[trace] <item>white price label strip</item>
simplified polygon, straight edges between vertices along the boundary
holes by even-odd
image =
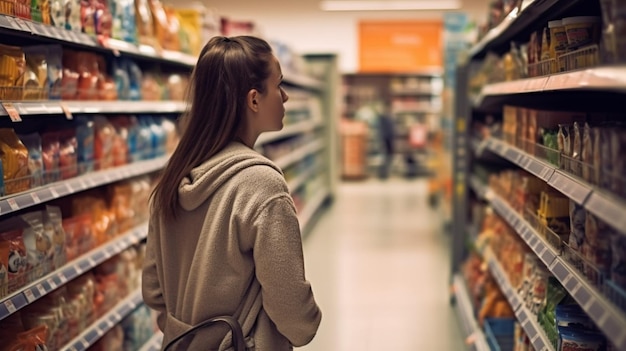
[[[47,293],[45,289],[42,284],[38,284],[36,287],[40,295],[42,295],[42,296],[46,294]]]
[[[24,294],[28,303],[31,303],[37,299],[33,293],[32,290],[28,289],[24,291]]]
[[[12,300],[8,299],[10,300],[5,301],[4,304],[9,313],[12,314],[16,312],[17,310],[15,306],[12,301]]]
[[[20,209],[19,205],[16,202],[14,198],[9,198],[8,200],[7,198],[7,203],[8,203],[12,210],[16,211]]]

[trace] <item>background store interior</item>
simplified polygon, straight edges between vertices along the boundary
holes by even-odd
[[[319,251],[331,245],[314,232],[320,225],[327,234],[340,227],[347,237],[364,238],[349,231],[359,219],[332,213],[333,223],[320,221],[335,206],[352,210],[384,193],[422,210],[415,218],[390,215],[387,224],[401,232],[409,221],[429,224],[428,230],[444,238],[450,267],[445,286],[434,295],[448,299],[467,350],[626,350],[626,133],[622,98],[626,90],[626,5],[620,0],[513,0],[353,1],[362,6],[419,6],[423,9],[328,11],[322,7],[349,3],[314,0],[281,1],[67,0],[0,0],[0,232],[0,348],[45,344],[49,350],[158,350],[162,335],[155,331],[154,315],[142,304],[139,279],[147,232],[147,200],[158,173],[177,144],[177,119],[185,110],[184,91],[201,46],[213,35],[254,34],[269,40],[282,66],[288,99],[284,130],[261,135],[255,148],[283,169],[299,216],[304,239]],[[383,214],[393,203],[368,207]],[[326,257],[311,258],[322,266]]]

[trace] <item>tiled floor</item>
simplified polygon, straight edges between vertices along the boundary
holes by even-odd
[[[449,302],[449,240],[442,232],[438,213],[430,208],[427,201],[428,192],[426,180],[391,179],[386,181],[371,180],[362,182],[342,183],[337,192],[333,204],[327,208],[317,223],[304,239],[307,278],[311,281],[316,298],[323,311],[322,323],[315,340],[299,350],[314,351],[402,351],[425,350],[432,351],[465,350],[457,319]]]

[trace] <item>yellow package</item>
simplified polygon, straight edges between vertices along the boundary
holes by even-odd
[[[2,0],[4,1],[0,1],[0,14],[13,15],[14,15],[15,0]]]
[[[180,33],[185,33],[180,36],[181,44],[181,50],[195,56],[199,55],[203,45],[201,34],[202,28],[202,14],[198,11],[194,9],[176,9],[176,14],[179,20],[180,26]]]
[[[4,173],[5,190],[7,195],[27,190],[30,188],[30,181],[28,163],[29,156],[27,148],[20,140],[15,132],[12,128],[0,128],[0,157],[2,161]]]
[[[25,55],[19,47],[4,45],[0,44],[0,100],[20,100],[22,96],[23,77],[25,70]]]
[[[168,27],[166,32],[167,34],[167,38],[164,43],[164,48],[168,50],[177,51],[181,51],[180,36],[179,37],[180,27],[180,23],[178,17],[174,8],[168,6],[164,6],[164,8],[167,18]]]
[[[40,100],[48,98],[47,90],[48,80],[47,51],[46,47],[40,46],[24,47],[26,65],[23,82],[23,100]]]

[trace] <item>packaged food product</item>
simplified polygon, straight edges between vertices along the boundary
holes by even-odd
[[[610,129],[610,140],[612,156],[611,155],[612,168],[611,191],[620,196],[626,197],[626,180],[623,175],[626,174],[626,161],[623,156],[626,152],[626,128],[624,128],[620,125]]]
[[[77,154],[77,158],[79,174],[83,174],[94,170],[94,135],[95,129],[93,120],[89,117],[85,117],[81,116],[76,119],[77,123],[76,132]]]
[[[543,30],[541,42],[541,61],[543,61],[551,59],[550,54],[551,39],[550,34],[550,30],[548,27],[544,27]],[[555,72],[550,72],[553,73]]]
[[[562,23],[565,27],[568,44],[568,50],[575,50],[588,45],[597,44],[600,38],[600,24],[601,18],[598,16],[579,16],[575,17],[571,17],[563,18]]]
[[[22,100],[38,100],[47,99],[48,93],[48,85],[47,50],[45,46],[32,46],[30,47],[24,47],[22,50],[24,51],[26,64],[23,82],[23,89]]]
[[[28,260],[26,250],[23,239],[22,230],[13,228],[0,233],[0,240],[8,243],[9,252],[8,261],[8,293],[10,294],[27,284],[27,274]]]
[[[558,60],[559,57],[567,51],[568,45],[568,41],[566,33],[566,28],[562,21],[563,20],[556,20],[548,22],[548,26],[550,33],[550,45],[549,50],[550,54],[550,58]],[[566,69],[562,64],[558,63],[558,70],[562,72]]]
[[[49,331],[46,325],[41,325],[34,328],[28,330],[24,332],[17,334],[17,346],[11,346],[10,350],[18,351],[19,350],[46,350],[48,347],[48,335]]]
[[[610,278],[616,285],[625,290],[626,290],[626,237],[611,227],[608,231],[608,236],[610,237],[611,245],[611,263]]]
[[[37,187],[43,185],[43,169],[44,171],[42,156],[42,144],[41,137],[37,132],[24,135],[19,135],[19,138],[28,150],[28,166],[29,172],[31,179],[31,187]]]
[[[82,32],[91,35],[95,36],[96,34],[95,11],[96,13],[95,1],[80,1],[80,13]]]
[[[585,241],[585,234],[586,212],[583,206],[579,205],[575,201],[571,200],[569,202],[569,213],[571,233],[570,234],[568,243],[570,248],[576,251],[580,252],[583,245]]]
[[[135,0],[135,14],[137,33],[138,42],[141,44],[152,46],[155,44],[154,20],[149,3],[149,0]]]
[[[89,213],[82,213],[68,218],[63,219],[62,222],[63,230],[65,234],[66,244],[66,258],[68,262],[96,247],[96,241],[92,234],[92,218]]]
[[[559,351],[577,350],[594,351],[601,351],[605,349],[606,345],[606,340],[601,333],[587,330],[581,328],[560,326],[558,327],[559,335],[559,343],[557,349]]]
[[[167,15],[160,0],[148,0],[148,4],[150,8],[150,11],[153,17],[153,25],[155,38],[160,48],[162,46],[167,46],[166,42],[169,38],[169,25]]]
[[[179,51],[181,50],[180,38],[179,33],[181,29],[180,23],[177,15],[175,9],[170,6],[164,6],[164,10],[166,14],[168,27],[167,28],[167,38],[164,43],[165,47],[164,48],[168,50]]]
[[[59,167],[61,179],[68,179],[78,175],[77,156],[77,147],[78,149],[77,141],[74,129],[64,129],[59,132]]]
[[[0,299],[1,299],[8,295],[8,287],[9,283],[8,272],[9,254],[10,254],[9,246],[9,242],[0,238]]]
[[[65,0],[50,0],[50,15],[51,23],[54,27],[65,28],[66,17],[65,14]]]
[[[12,128],[0,128],[0,157],[2,160],[4,175],[5,190],[7,194],[12,194],[30,189],[30,181],[28,164],[29,160],[28,151],[15,132]]]
[[[61,99],[66,100],[75,100],[77,97],[78,87],[78,83],[80,76],[77,68],[79,57],[77,51],[67,49],[63,49],[62,54],[62,58],[63,66],[61,84]]]
[[[115,127],[110,123],[106,117],[102,116],[96,116],[94,119],[94,149],[95,169],[99,170],[113,167],[114,164],[113,151],[115,135]]]
[[[63,221],[60,207],[54,206],[46,205],[44,216],[44,227],[47,232],[51,233],[53,252],[53,269],[57,269],[63,266],[67,262],[66,249],[66,234],[63,227]]]
[[[13,14],[14,16],[30,20],[31,18],[31,7],[30,0],[14,0],[14,12]]]
[[[9,1],[4,1],[0,2],[0,14],[13,15],[14,15],[15,0],[11,0]]]
[[[136,43],[137,41],[136,29],[135,6],[133,0],[114,0],[110,2],[110,9],[112,13],[112,37],[116,39],[125,41],[131,43]]]
[[[77,55],[76,70],[79,76],[76,99],[81,100],[98,100],[98,84],[100,75],[99,74],[97,54],[89,52],[78,52]]]
[[[125,65],[128,73],[129,81],[129,99],[134,101],[143,100],[142,94],[143,73],[139,66],[135,62],[128,60]]]
[[[574,175],[580,176],[582,171],[581,166],[582,141],[582,132],[581,127],[578,122],[574,122],[572,127],[571,148],[571,155],[570,170]]]
[[[72,31],[81,32],[83,27],[82,18],[82,0],[64,0],[65,22],[65,28]]]
[[[582,252],[587,262],[584,268],[584,272],[588,279],[593,282],[600,282],[602,276],[609,273],[611,266],[610,228],[602,222],[597,219],[593,214],[587,211],[585,219],[585,242],[583,243]]]
[[[108,1],[106,0],[94,0],[94,15],[95,33],[99,36],[106,38],[111,37],[112,33],[113,18],[109,8]]]
[[[0,44],[0,100],[20,100],[22,97],[22,90],[25,71],[25,55],[19,47],[4,45]]]
[[[556,320],[557,326],[574,327],[591,330],[598,330],[594,323],[591,319],[581,307],[577,304],[558,304],[555,310]]]
[[[52,183],[60,180],[60,142],[58,133],[53,131],[49,131],[42,134],[42,157],[44,169],[43,179],[46,184]]]
[[[181,48],[183,51],[195,56],[200,54],[204,41],[202,36],[203,24],[203,17],[201,12],[196,9],[180,9],[178,8],[175,10],[178,17],[181,28],[180,33]]]
[[[35,211],[26,213],[20,216],[23,221],[23,239],[28,261],[28,281],[31,282],[47,274],[52,271],[52,264],[53,250],[52,237],[44,229],[44,223],[42,211]]]

